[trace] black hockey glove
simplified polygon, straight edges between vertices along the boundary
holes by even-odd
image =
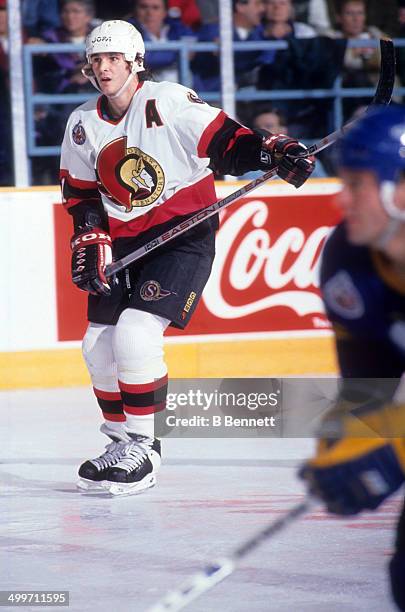
[[[71,240],[72,256],[72,278],[73,282],[79,288],[92,294],[108,296],[111,294],[111,288],[105,275],[105,270],[107,265],[112,262],[112,240],[108,233],[98,227],[94,227],[81,232],[74,235]]]
[[[296,140],[289,137],[283,134],[277,134],[266,137],[263,141],[261,153],[261,161],[266,169],[277,166],[279,177],[298,188],[309,178],[315,167],[315,161],[314,157],[302,158],[293,158],[307,151],[307,148]]]

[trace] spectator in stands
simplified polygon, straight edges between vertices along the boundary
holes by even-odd
[[[252,121],[252,127],[258,130],[264,130],[276,134],[280,133],[287,134],[288,131],[286,118],[281,111],[276,108],[273,108],[269,106],[264,106],[258,108],[256,113]]]
[[[279,40],[306,39],[316,37],[316,30],[307,24],[293,20],[293,8],[291,0],[265,0],[264,29],[264,38],[267,40]],[[279,66],[275,63],[276,50],[272,49],[261,53],[261,62],[262,66],[258,79],[260,88],[268,89],[275,88],[287,88],[291,85],[288,82],[288,75],[284,69],[279,73]],[[291,103],[280,103],[287,114]]]
[[[233,0],[233,24],[234,32],[233,39],[238,42],[259,41],[263,41],[263,28],[261,24],[261,20],[263,16],[263,4],[262,0]],[[252,72],[260,63],[261,51],[254,51],[246,52],[244,51],[235,53],[234,59],[235,63],[235,76],[240,87],[246,84],[250,84],[249,80]]]
[[[9,87],[9,74],[8,51],[8,37],[6,0],[0,0],[0,186],[12,185],[12,158],[10,125],[11,121]]]
[[[88,79],[82,75],[81,70],[84,64],[84,58],[83,53],[58,53],[37,57],[35,63],[35,78],[37,89],[42,92],[63,93],[75,93],[92,91]],[[63,0],[61,7],[61,27],[45,30],[42,36],[43,41],[53,43],[67,43],[83,44],[87,35],[91,29],[94,16],[94,5],[92,0]]]
[[[268,132],[275,134],[283,134],[288,135],[287,119],[279,109],[264,105],[259,105],[256,112],[251,121],[251,127],[264,135]],[[317,159],[314,170],[310,178],[323,178],[328,176],[318,157]],[[238,178],[242,180],[253,180],[264,174],[259,171],[251,171]]]
[[[292,0],[265,0],[265,11],[263,23],[264,25],[264,38],[267,40],[292,39],[311,38],[316,36],[316,32],[314,28],[305,23],[299,22],[293,20],[293,11]],[[262,52],[261,64],[273,64],[276,53],[275,49]]]
[[[317,35],[316,30],[311,26],[305,23],[294,21],[293,16],[293,9],[292,0],[265,0],[264,30],[264,35],[266,39],[274,40],[275,39],[302,38],[310,38]]]
[[[195,40],[196,37],[191,29],[184,25],[179,18],[168,18],[168,5],[166,0],[136,0],[134,4],[133,18],[128,19],[134,24],[141,33],[145,42],[163,43],[169,41],[177,41],[186,38]],[[146,51],[146,65],[152,72],[155,78],[160,81],[179,81],[178,66],[178,59],[179,55],[177,51],[165,50],[159,51]]]
[[[71,53],[42,54],[34,57],[34,76],[36,91],[48,93],[82,93],[93,92],[93,88],[87,79],[82,75],[81,70],[84,64],[84,56],[83,52]],[[43,32],[41,41],[52,43],[71,43],[82,44],[92,27],[92,21],[94,17],[94,5],[92,0],[61,0],[60,27],[49,29]],[[66,119],[72,110],[72,105],[36,105],[35,110],[35,141],[38,146],[52,146],[59,145],[63,137],[63,131]],[[34,183],[39,184],[56,184],[58,176],[58,161],[56,157],[35,157],[32,163]]]
[[[327,0],[293,0],[294,18],[299,22],[303,22],[308,24],[314,28],[320,34],[331,28],[331,18],[329,11]]]
[[[366,41],[363,47],[347,48],[344,58],[344,63],[342,75],[344,87],[373,87],[378,80],[380,60],[379,46],[367,46],[366,40],[379,39],[385,35],[376,26],[367,26],[366,4],[365,0],[342,0],[337,16],[339,30],[329,31],[328,35],[334,38],[359,39]],[[346,99],[344,113],[346,117],[352,114],[358,106],[364,104],[364,99]]]
[[[367,26],[366,4],[365,0],[342,0],[337,18],[340,29],[328,32],[329,36],[336,38],[359,39],[365,40],[378,39],[385,35],[379,29],[374,26]],[[359,77],[362,82],[371,82],[367,75],[373,71],[378,70],[379,66],[379,56],[377,46],[368,46],[365,43],[364,47],[350,48],[347,49],[344,60],[344,67],[348,70],[352,70],[363,76]]]
[[[262,0],[233,0],[233,38],[234,42],[249,41],[263,41],[263,28],[261,24],[264,9]],[[204,53],[198,53],[194,59],[192,65],[194,76],[194,87],[199,91],[220,91],[220,70],[218,54]],[[261,51],[243,51],[234,53],[235,67],[235,76],[238,87],[254,84],[254,69],[260,65],[261,57]],[[199,36],[199,42],[219,42],[219,26],[217,22],[204,24],[200,29]]]
[[[22,5],[22,20],[28,40],[28,42],[35,43],[39,37],[41,38],[43,31],[50,28],[58,27],[60,23],[58,0],[23,0]]]
[[[218,4],[219,0],[196,0],[197,5],[198,5],[201,16],[201,20],[202,24],[214,23],[218,21],[219,15],[219,9]]]
[[[288,44],[286,49],[264,51],[262,55],[262,64],[258,72],[257,88],[262,90],[281,89],[311,90],[317,88],[331,88],[341,69],[346,44],[346,40],[332,40],[324,36],[318,36],[313,27],[293,20],[293,8],[291,0],[267,0],[264,26],[265,36],[268,40],[285,40]],[[318,137],[324,132],[331,131],[332,117],[332,99],[315,99],[303,93],[302,98],[295,100],[279,100],[278,105],[288,118],[288,122],[293,133],[302,139]]]
[[[187,26],[195,31],[201,26],[201,14],[195,0],[168,0],[168,14],[170,18],[179,19]]]

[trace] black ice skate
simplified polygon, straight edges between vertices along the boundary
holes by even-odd
[[[79,476],[77,487],[82,490],[101,490],[105,491],[104,484],[108,470],[113,466],[118,463],[121,458],[128,443],[129,437],[125,435],[121,435],[111,430],[104,424],[100,426],[100,431],[110,437],[112,442],[107,445],[105,452],[98,457],[84,462],[80,467],[78,472]]]
[[[121,457],[120,461],[108,470],[104,486],[113,495],[121,495],[136,494],[146,489],[154,486],[156,482],[156,475],[161,463],[161,445],[160,440],[132,434],[132,442],[127,444]]]

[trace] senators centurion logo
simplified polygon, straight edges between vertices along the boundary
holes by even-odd
[[[137,147],[127,147],[127,137],[121,137],[104,146],[97,159],[96,168],[100,190],[119,204],[125,207],[126,212],[130,212],[135,207],[142,207],[151,205],[158,199],[164,190],[165,178],[163,170],[157,161]]]

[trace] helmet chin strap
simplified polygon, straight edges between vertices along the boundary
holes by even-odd
[[[378,239],[376,244],[377,248],[384,249],[400,228],[401,224],[405,222],[405,210],[403,211],[397,208],[394,201],[394,196],[396,187],[396,183],[393,181],[382,181],[380,187],[380,196],[383,207],[389,218],[389,221],[387,226]]]
[[[108,99],[112,100],[120,96],[128,87],[133,79],[134,75],[135,74],[131,72],[126,80],[119,90],[114,94],[112,95],[107,95]]]

